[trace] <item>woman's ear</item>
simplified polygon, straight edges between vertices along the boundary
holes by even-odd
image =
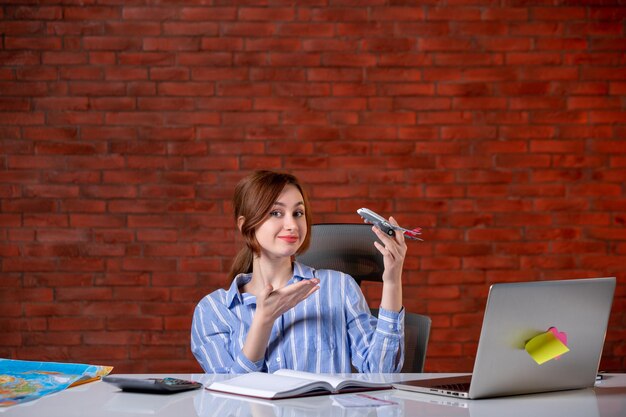
[[[237,220],[237,226],[240,232],[242,231],[242,228],[245,221],[245,217],[243,216],[239,216]]]

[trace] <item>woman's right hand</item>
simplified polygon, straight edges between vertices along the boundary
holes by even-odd
[[[314,293],[319,289],[319,279],[318,278],[306,279],[301,281],[275,290],[271,284],[267,284],[263,290],[257,295],[257,305],[255,319],[257,316],[266,324],[273,325],[274,321],[283,314]]]

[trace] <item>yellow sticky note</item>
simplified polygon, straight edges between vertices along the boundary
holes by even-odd
[[[540,365],[569,351],[569,348],[550,331],[538,335],[529,340],[525,345],[525,349],[534,360]]]

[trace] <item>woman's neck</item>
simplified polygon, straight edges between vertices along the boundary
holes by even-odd
[[[293,268],[290,258],[282,258],[274,260],[270,259],[261,255],[254,258],[253,262],[252,279],[244,288],[245,291],[254,294],[269,284],[275,289],[284,287],[293,275]]]

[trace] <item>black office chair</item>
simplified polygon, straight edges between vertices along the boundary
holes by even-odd
[[[383,257],[373,244],[377,239],[369,224],[316,224],[312,226],[310,247],[307,251],[296,258],[297,261],[317,269],[331,269],[341,271],[352,276],[360,286],[362,281],[376,281],[381,282],[384,269]],[[414,313],[405,312],[405,361],[401,372],[423,372],[431,324],[430,317]],[[379,309],[371,309],[373,315],[377,316]]]
[[[406,373],[421,373],[424,369],[427,348],[432,319],[428,316],[415,313],[405,312],[405,358],[401,372]],[[374,316],[378,316],[378,309],[370,308],[371,311]]]
[[[360,286],[362,280],[381,282],[384,269],[383,257],[373,244],[375,240],[380,242],[372,231],[371,225],[365,224],[313,224],[311,232],[311,242],[308,250],[297,257],[297,261],[318,269],[330,269],[347,273],[353,277]]]

